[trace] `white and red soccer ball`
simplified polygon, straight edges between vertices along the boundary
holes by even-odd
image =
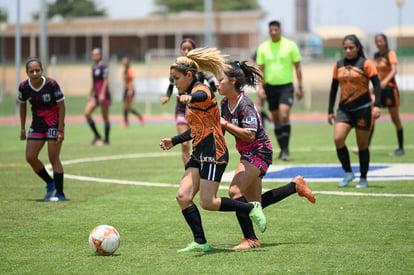
[[[111,255],[119,248],[120,242],[120,236],[116,229],[112,226],[108,225],[99,225],[92,230],[89,236],[89,245],[91,249],[95,254],[100,255]]]

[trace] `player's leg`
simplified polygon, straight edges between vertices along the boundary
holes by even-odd
[[[178,191],[176,197],[176,199],[182,211],[182,215],[183,215],[193,234],[194,241],[186,247],[182,249],[178,250],[178,252],[206,251],[210,251],[210,246],[206,239],[202,225],[201,216],[199,211],[196,205],[194,204],[193,199],[199,190],[200,181],[198,168],[194,167],[188,167],[185,172],[184,176],[182,177]]]
[[[280,158],[282,160],[290,160],[289,148],[289,144],[291,132],[290,115],[291,106],[290,105],[281,103],[279,106],[279,122],[280,122],[278,130],[278,138],[281,149],[281,153]]]
[[[96,127],[96,125],[93,119],[92,118],[92,114],[95,109],[96,109],[97,105],[96,100],[94,99],[90,99],[92,100],[88,101],[84,111],[84,115],[86,119],[89,126],[94,134],[94,137],[92,141],[91,140],[91,144],[94,144],[101,139],[101,136],[98,131]]]
[[[35,133],[31,133],[28,138],[26,146],[26,160],[30,165],[34,171],[46,184],[46,192],[44,196],[44,200],[48,200],[52,195],[55,188],[55,183],[46,170],[43,163],[38,158],[40,151],[45,143],[45,139],[31,139],[30,135],[36,135]]]
[[[63,168],[62,164],[60,160],[60,154],[62,143],[56,143],[56,139],[49,139],[47,143],[48,147],[48,154],[49,160],[52,166],[53,172],[53,176],[55,184],[56,189],[56,193],[54,197],[55,198],[50,198],[50,200],[61,201],[66,199],[65,195],[63,191],[63,183],[64,175]]]
[[[369,139],[370,131],[368,130],[363,129],[359,129],[355,129],[356,134],[356,138],[359,151],[358,156],[359,154],[360,172],[360,181],[357,185],[356,187],[359,188],[364,188],[368,187],[367,179],[367,175],[369,167],[370,158],[369,145]]]
[[[260,175],[261,174],[261,170],[246,160],[242,159],[236,171],[229,189],[229,196],[233,199],[245,203],[249,201],[261,201],[261,193],[262,187]],[[235,213],[244,237],[243,242],[233,248],[233,250],[241,250],[255,248],[260,248],[260,243],[254,231],[253,224],[247,212],[238,211]]]
[[[103,118],[104,124],[104,131],[105,135],[104,140],[104,144],[109,144],[110,123],[109,118],[109,104],[102,104],[101,107],[101,113]]]
[[[349,152],[347,147],[345,141],[352,127],[350,124],[342,122],[337,122],[334,126],[334,139],[337,155],[340,162],[345,173],[344,177],[338,187],[344,187],[348,185],[355,177],[351,167]]]
[[[389,107],[388,110],[391,117],[392,121],[395,126],[397,134],[398,146],[398,147],[394,152],[390,153],[395,156],[404,155],[404,151],[403,134],[403,127],[400,118],[399,111],[399,107],[397,106],[393,106],[395,107]]]

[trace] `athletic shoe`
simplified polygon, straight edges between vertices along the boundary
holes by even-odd
[[[203,243],[205,244],[200,244],[196,242],[192,242],[186,247],[177,251],[178,252],[207,252],[211,250],[209,242]]]
[[[344,187],[348,185],[355,177],[355,176],[353,172],[345,172],[344,178],[343,179],[339,185],[339,187]]]
[[[315,199],[314,195],[310,189],[308,187],[303,177],[301,176],[297,176],[291,181],[295,183],[296,187],[296,192],[297,192],[299,196],[306,197],[311,203],[315,203]]]
[[[55,189],[55,183],[54,181],[52,182],[47,184],[46,187],[46,192],[44,196],[44,201],[49,201],[52,196],[53,193]]]
[[[120,125],[120,129],[124,129],[128,127],[129,126],[128,123],[124,123],[126,122],[123,123]]]
[[[249,239],[245,238],[247,239],[243,239],[244,241],[238,245],[232,248],[234,249],[231,250],[244,250],[249,249],[260,248],[261,247],[260,243],[258,239]]]
[[[99,139],[96,143],[96,146],[104,146],[105,144],[105,142]]]
[[[289,151],[285,149],[281,151],[278,158],[280,160],[287,161],[291,160],[290,159]]]
[[[142,117],[139,117],[139,119],[141,126],[144,126],[145,124],[144,117],[140,116]]]
[[[359,182],[356,186],[356,188],[366,188],[368,187],[368,183],[366,179],[361,178]]]
[[[261,232],[264,233],[266,229],[267,224],[266,223],[266,217],[264,216],[260,202],[255,201],[253,202],[248,202],[253,205],[253,207],[250,212],[249,215],[250,219],[254,222]]]
[[[60,201],[65,201],[66,199],[65,194],[63,193],[59,194],[61,193],[56,193],[55,196],[51,197],[49,201],[53,202]]]
[[[102,142],[101,141],[100,137],[95,136],[91,142],[90,144],[93,145],[97,144],[98,142]]]
[[[405,154],[405,152],[403,148],[399,148],[390,153],[390,156],[401,156]]]

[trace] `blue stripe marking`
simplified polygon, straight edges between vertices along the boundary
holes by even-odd
[[[285,178],[292,178],[298,175],[300,175],[306,178],[342,178],[344,174],[342,167],[322,166],[311,166],[313,167],[305,166],[299,166],[286,168],[278,171],[269,171],[264,177],[264,179]],[[369,171],[373,171],[391,167],[384,165],[373,165],[369,167]],[[355,173],[360,173],[359,165],[355,166],[352,166],[352,171]]]

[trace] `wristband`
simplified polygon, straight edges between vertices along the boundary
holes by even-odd
[[[21,132],[25,132],[25,129],[21,129]]]
[[[299,89],[303,89],[303,85],[299,85],[298,87]]]

